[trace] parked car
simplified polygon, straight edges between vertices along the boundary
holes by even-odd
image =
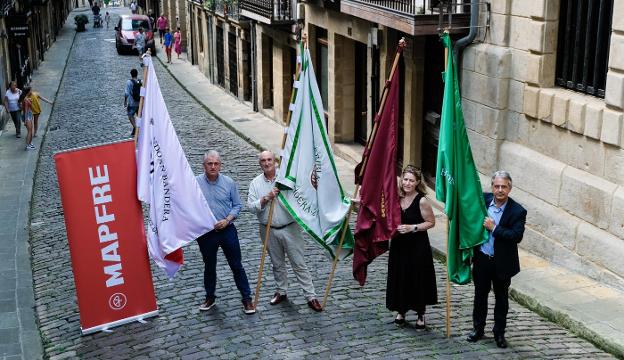
[[[118,53],[121,54],[122,52],[135,51],[133,48],[135,37],[140,27],[142,27],[146,36],[146,47],[151,50],[152,55],[155,55],[156,49],[154,38],[153,25],[149,17],[145,15],[139,15],[135,14],[133,15],[121,15],[118,23],[115,28],[116,34],[116,48]]]

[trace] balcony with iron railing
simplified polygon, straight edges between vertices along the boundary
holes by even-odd
[[[241,15],[261,22],[267,24],[291,24],[295,22],[294,10],[297,3],[293,0],[240,0]]]
[[[470,11],[469,0],[456,0],[452,1],[436,0],[340,0],[340,11],[345,14],[360,18],[396,29],[410,35],[428,35],[440,33],[441,28],[446,28],[450,24],[450,32],[464,32],[469,24]]]
[[[239,21],[241,17],[240,5],[239,1],[235,0],[203,0],[203,6],[205,10],[232,20]]]

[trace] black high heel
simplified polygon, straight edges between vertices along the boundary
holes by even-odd
[[[405,324],[405,315],[400,313],[398,313],[394,321],[395,324],[400,325],[401,325]]]

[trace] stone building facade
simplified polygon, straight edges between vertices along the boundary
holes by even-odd
[[[491,0],[490,29],[480,34],[482,41],[467,48],[462,66],[462,93],[465,116],[473,151],[484,185],[490,184],[487,175],[498,169],[509,170],[514,177],[514,189],[512,195],[528,209],[527,227],[522,247],[547,259],[620,289],[624,289],[624,157],[623,145],[624,71],[624,1],[595,1],[593,9],[572,0]],[[576,33],[583,34],[581,41],[584,47],[595,46],[595,51],[587,51],[585,58],[593,61],[577,63],[579,75],[584,71],[606,74],[606,84],[594,89],[572,79],[563,82],[561,74],[565,59],[574,62],[567,34],[578,40]],[[573,23],[579,18],[591,20],[577,23],[574,34],[569,34],[563,22]],[[606,29],[605,34],[596,36],[596,22],[601,20]],[[601,51],[609,57],[600,58]],[[599,4],[607,9],[597,9]],[[589,25],[593,16],[594,26]]]
[[[73,8],[75,2],[68,0],[32,0],[28,1],[14,0],[0,0],[0,93],[3,97],[10,81],[16,80],[20,88],[28,84],[31,73],[36,70],[41,62],[45,60],[45,53],[55,40],[69,13]],[[4,108],[0,106],[0,130],[4,128],[4,123],[2,123]]]
[[[487,190],[493,170],[506,169],[514,176],[513,196],[529,210],[527,229],[521,247],[554,262],[624,290],[624,184],[624,52],[624,1],[610,0],[583,2],[580,8],[577,0],[490,0],[481,3],[477,39],[461,53],[461,77],[464,112],[475,160]],[[185,11],[190,60],[200,68],[209,80],[281,124],[287,118],[299,35],[306,34],[325,106],[327,130],[336,153],[359,162],[400,37],[409,42],[399,66],[401,73],[399,142],[399,166],[410,163],[422,167],[428,184],[433,185],[442,97],[441,73],[444,68],[444,51],[438,39],[439,28],[450,26],[454,40],[467,34],[469,7],[457,6],[449,10],[454,13],[452,23],[437,20],[440,9],[433,8],[435,1],[383,2],[368,0],[309,0],[305,2],[242,0],[227,5],[236,4],[236,16],[220,7],[219,0],[209,2],[196,0],[162,0],[161,6],[171,19]]]

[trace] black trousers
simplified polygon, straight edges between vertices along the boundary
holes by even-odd
[[[508,290],[511,282],[511,278],[500,278],[496,276],[496,272],[494,260],[477,249],[475,252],[473,268],[473,277],[475,288],[473,315],[473,326],[476,331],[484,331],[488,309],[488,298],[490,291],[493,287],[495,297],[494,320],[494,326],[493,331],[495,335],[504,335],[506,326],[506,319],[509,307],[508,294]]]

